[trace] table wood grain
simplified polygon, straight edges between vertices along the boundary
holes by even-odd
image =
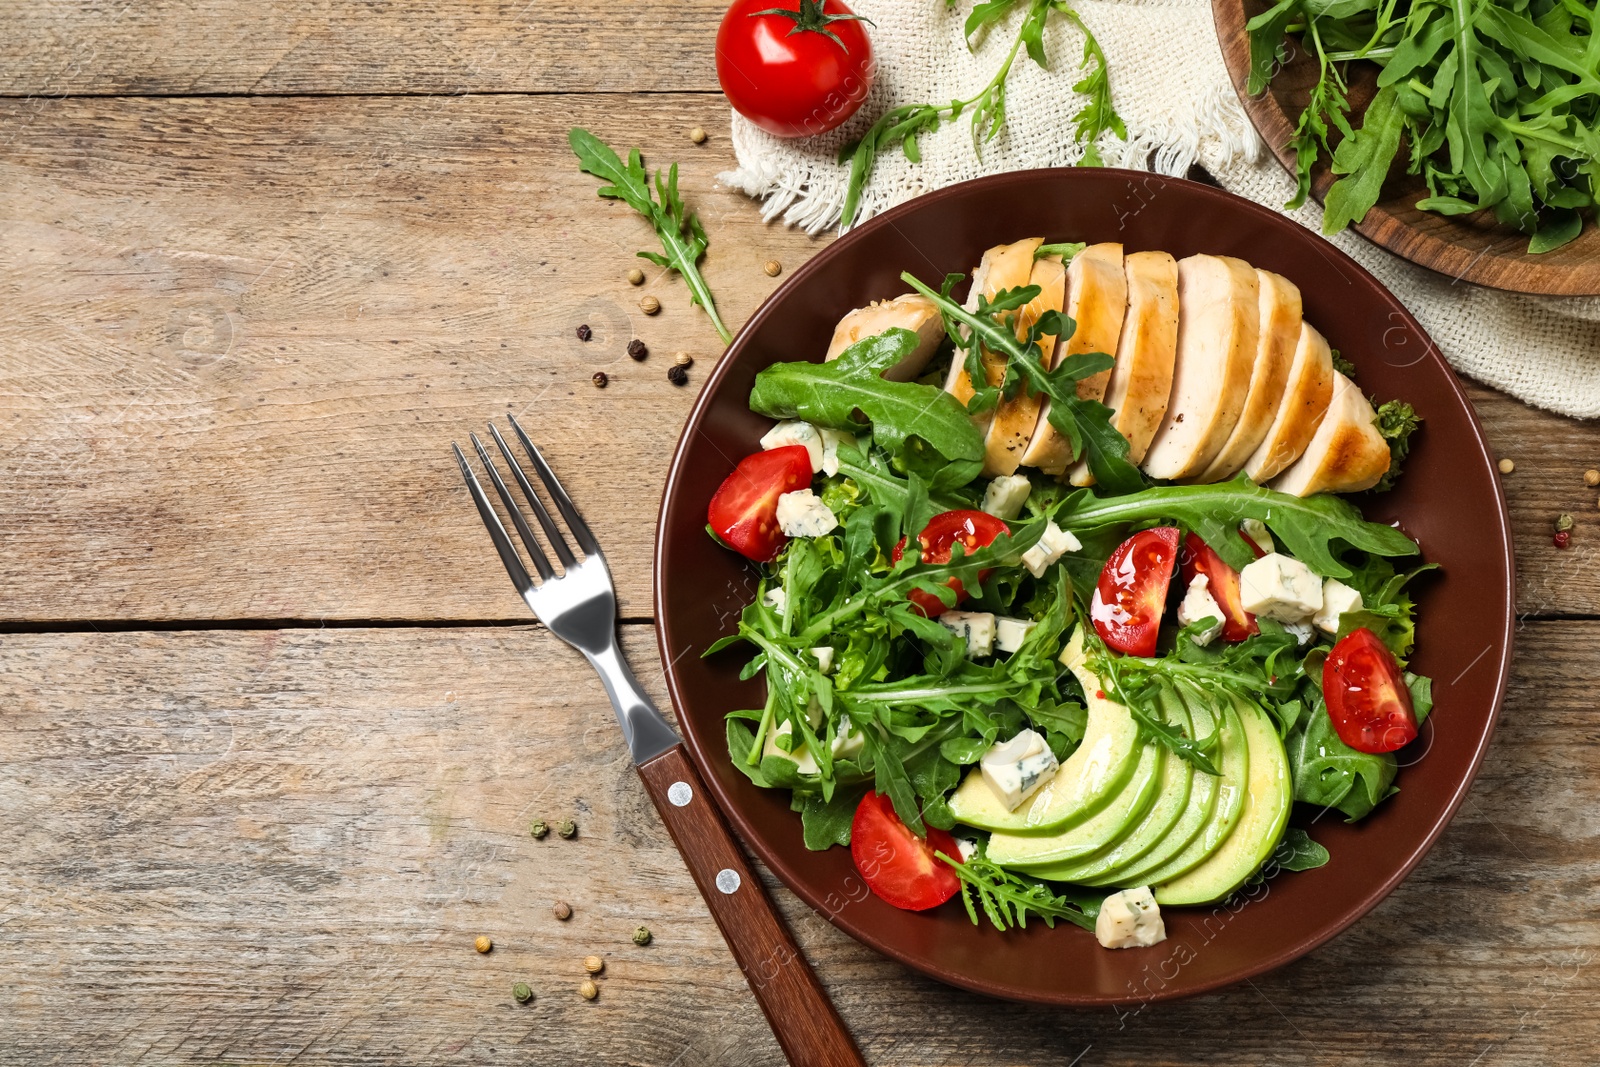
[[[761,263],[798,266],[824,243],[763,223],[751,202],[714,184],[733,157],[709,59],[718,3],[639,7],[464,0],[461,4],[9,1],[0,19],[0,701],[0,1064],[779,1064],[780,1053],[627,758],[597,679],[522,612],[472,516],[447,445],[505,410],[534,428],[605,544],[619,580],[627,654],[660,698],[647,566],[665,460],[720,346],[677,282],[625,283],[649,231],[575,170],[563,136],[574,123],[683,167],[683,189],[713,238],[705,270],[732,325],[776,288]],[[801,944],[872,1064],[1550,1064],[1596,1060],[1600,773],[1594,699],[1600,643],[1600,510],[1581,473],[1600,464],[1597,431],[1469,385],[1494,449],[1517,463],[1505,482],[1517,538],[1523,623],[1511,697],[1484,771],[1457,820],[1411,880],[1354,929],[1295,965],[1220,995],[1136,1012],[1075,1013],[991,1002],[937,985],[856,945],[767,879]],[[575,840],[528,837],[532,818],[577,820]],[[607,960],[595,1002],[577,996],[587,954]],[[1555,550],[1550,525],[1562,511],[1578,517],[1572,550]],[[686,388],[665,381],[674,351],[696,357]],[[637,364],[622,351],[637,336],[653,354]],[[655,318],[636,307],[647,292],[665,305]],[[530,1006],[510,998],[518,980],[536,991]],[[642,949],[629,936],[642,922],[656,937]],[[1467,289],[1443,295],[1471,314]]]

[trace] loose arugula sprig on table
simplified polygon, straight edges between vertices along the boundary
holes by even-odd
[[[704,309],[725,345],[734,338],[719,316],[712,293],[697,267],[708,246],[707,236],[695,213],[688,211],[678,192],[678,165],[673,162],[664,179],[659,169],[654,176],[654,192],[639,149],[631,149],[625,166],[617,153],[587,130],[574,127],[569,133],[569,143],[580,161],[580,168],[608,183],[599,187],[599,197],[622,200],[650,222],[662,244],[663,253],[641,251],[637,255],[682,276],[690,291],[692,301]]]
[[[1600,190],[1600,50],[1594,0],[1281,0],[1248,22],[1252,62],[1247,91],[1263,92],[1285,56],[1285,34],[1298,34],[1317,64],[1318,77],[1295,129],[1298,188],[1288,206],[1299,206],[1309,192],[1311,168],[1321,153],[1329,153],[1336,180],[1325,201],[1324,231],[1332,233],[1361,220],[1378,199],[1383,182],[1402,147],[1408,147],[1407,172],[1424,176],[1431,194],[1416,206],[1450,216],[1492,209],[1497,219],[1530,235],[1529,253],[1546,252],[1577,238]],[[1377,92],[1358,127],[1350,122],[1348,90],[1342,64],[1363,59],[1381,66]]]
[[[998,136],[1006,119],[1006,85],[1015,60],[1023,49],[1039,67],[1049,69],[1042,36],[1050,15],[1058,12],[1079,28],[1086,38],[1080,69],[1085,76],[1072,88],[1090,99],[1074,118],[1075,138],[1084,149],[1083,165],[1102,165],[1096,142],[1108,131],[1125,140],[1127,129],[1111,103],[1106,57],[1094,37],[1066,0],[987,0],[976,5],[966,21],[963,34],[970,46],[976,34],[1004,19],[1020,5],[1025,5],[1025,14],[1017,34],[996,73],[975,95],[946,104],[906,104],[887,111],[857,140],[842,147],[838,162],[851,165],[840,228],[849,228],[856,219],[862,194],[879,154],[899,145],[909,161],[920,163],[919,136],[970,112],[974,150]],[[946,0],[947,7],[955,7],[955,0]]]

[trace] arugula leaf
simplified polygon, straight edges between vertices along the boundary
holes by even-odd
[[[1393,488],[1401,473],[1402,465],[1409,453],[1410,438],[1420,426],[1422,421],[1410,404],[1399,400],[1391,400],[1379,406],[1375,414],[1374,425],[1389,444],[1391,459],[1390,468],[1373,488],[1373,492],[1384,492]]]
[[[1101,897],[1090,893],[1082,893],[1071,896],[1056,892],[1044,882],[997,866],[986,859],[981,844],[978,851],[965,861],[939,853],[934,854],[951,867],[963,884],[962,899],[972,923],[979,926],[979,908],[997,930],[1004,931],[1014,928],[1025,928],[1029,917],[1036,916],[1052,929],[1057,920],[1065,920],[1087,930],[1094,930]]]
[[[607,182],[597,192],[603,198],[622,200],[650,222],[662,244],[663,253],[639,252],[639,256],[680,275],[690,290],[691,301],[704,309],[725,345],[734,339],[718,314],[713,295],[697,267],[708,246],[708,239],[698,217],[686,208],[678,192],[678,164],[672,163],[665,182],[659,169],[654,176],[655,195],[638,148],[631,149],[625,166],[615,151],[588,131],[574,126],[569,133],[569,144],[579,159],[580,169]]]
[[[1397,791],[1392,785],[1397,769],[1395,757],[1390,753],[1376,754],[1361,753],[1347,745],[1338,737],[1320,696],[1301,726],[1286,741],[1296,801],[1339,810],[1353,823],[1370,813],[1377,804]]]
[[[1398,92],[1392,87],[1380,90],[1367,109],[1362,126],[1339,144],[1333,155],[1332,171],[1343,176],[1331,186],[1326,197],[1323,224],[1323,234],[1335,234],[1352,223],[1359,222],[1378,201],[1392,161],[1400,146],[1405,117],[1397,102]]]
[[[1064,265],[1069,265],[1072,260],[1087,247],[1086,242],[1060,242],[1056,243],[1044,243],[1035,252],[1034,259],[1039,259],[1058,255]]]
[[[904,455],[913,436],[925,442],[950,463],[965,463],[963,484],[977,475],[984,455],[983,437],[954,397],[935,386],[883,380],[882,372],[900,362],[919,342],[912,331],[896,328],[849,346],[837,359],[825,363],[787,362],[773,364],[758,374],[749,399],[752,410],[776,418],[798,418],[822,426],[859,433],[871,427],[875,441],[896,456]]]
[[[1164,520],[1174,521],[1198,534],[1235,569],[1243,569],[1254,557],[1235,531],[1241,519],[1260,519],[1289,551],[1323,577],[1346,578],[1352,571],[1335,554],[1332,543],[1336,540],[1377,555],[1396,557],[1416,555],[1420,549],[1410,538],[1393,527],[1365,521],[1354,505],[1339,497],[1325,494],[1299,498],[1256,485],[1242,474],[1231,481],[1195,486],[1157,486],[1124,496],[1104,498],[1082,490],[1069,496],[1059,509],[1057,522],[1074,530]]]
[[[837,790],[830,799],[825,800],[819,793],[809,793],[799,797],[804,844],[808,850],[823,851],[835,845],[846,846],[850,844],[854,813],[864,793],[864,789]]]
[[[1306,831],[1298,827],[1289,827],[1279,841],[1273,852],[1248,882],[1252,885],[1259,885],[1282,871],[1301,871],[1314,869],[1326,865],[1331,858],[1327,849],[1312,839]]]

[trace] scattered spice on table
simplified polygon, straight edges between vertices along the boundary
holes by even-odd
[[[563,821],[557,828],[558,835],[565,839],[570,839],[576,836],[578,829],[576,823],[572,820],[568,819]]]
[[[708,137],[707,132],[703,127],[695,126],[690,129],[688,135],[690,140],[696,144],[702,144],[706,142]]]
[[[653,936],[648,927],[641,925],[635,931],[632,936],[632,940],[634,944],[642,947],[651,943]]]
[[[571,918],[572,914],[572,909],[570,905],[563,901],[556,901],[551,908],[554,915],[558,920],[565,921]]]
[[[678,366],[687,367],[692,365],[693,359],[688,353],[679,351],[674,356],[674,364]]]
[[[597,371],[592,377],[592,381],[595,387],[602,389],[606,387],[609,381],[608,375],[602,371]]]
[[[1504,458],[1498,461],[1498,469],[1503,474],[1511,474],[1515,469],[1515,462],[1509,458]]]
[[[586,971],[592,975],[601,973],[604,969],[604,962],[602,958],[595,955],[589,955],[584,960],[584,966]]]
[[[765,274],[770,277],[776,277],[781,273],[782,269],[781,263],[776,260],[769,260],[764,265],[763,269]]]
[[[576,335],[579,340],[585,342],[591,340],[592,336],[592,330],[588,324],[581,324],[576,329]]]
[[[627,279],[631,285],[638,286],[643,284],[645,280],[645,274],[640,268],[632,268],[627,275]]]
[[[492,940],[487,936],[480,935],[475,940],[474,945],[477,952],[481,954],[489,953],[493,946]]]
[[[1587,486],[1591,487],[1600,486],[1600,470],[1594,469],[1589,469],[1584,474],[1584,481]]]
[[[1555,529],[1553,540],[1555,546],[1559,549],[1565,549],[1569,547],[1571,539],[1571,532],[1576,522],[1570,513],[1562,513],[1555,521],[1554,525]]]
[[[648,348],[642,340],[636,339],[632,339],[627,347],[627,353],[634,361],[643,361],[648,357],[649,353]]]
[[[687,380],[687,374],[686,365],[675,364],[668,369],[667,379],[675,385],[681,386],[685,384]]]
[[[597,998],[598,992],[598,987],[592,980],[586,979],[578,986],[578,991],[583,998],[591,1001]]]
[[[655,315],[660,311],[661,307],[660,301],[655,296],[646,296],[640,300],[639,305],[640,309],[647,315]]]
[[[514,999],[519,1003],[526,1004],[533,998],[533,992],[528,984],[519,982],[514,985],[512,991]]]
[[[530,825],[529,830],[530,836],[536,839],[542,839],[549,833],[549,826],[543,819],[535,819]]]

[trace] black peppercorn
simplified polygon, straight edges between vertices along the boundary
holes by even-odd
[[[592,383],[598,388],[605,388],[609,380],[605,372],[599,371],[592,376]]]
[[[681,386],[687,383],[687,368],[682,365],[674,364],[667,372],[667,379],[675,385]]]
[[[576,335],[579,340],[586,342],[590,340],[592,336],[592,331],[589,325],[583,324],[577,327],[576,331]]]
[[[627,354],[636,361],[643,361],[648,357],[649,351],[646,345],[640,339],[634,339],[627,345]]]

